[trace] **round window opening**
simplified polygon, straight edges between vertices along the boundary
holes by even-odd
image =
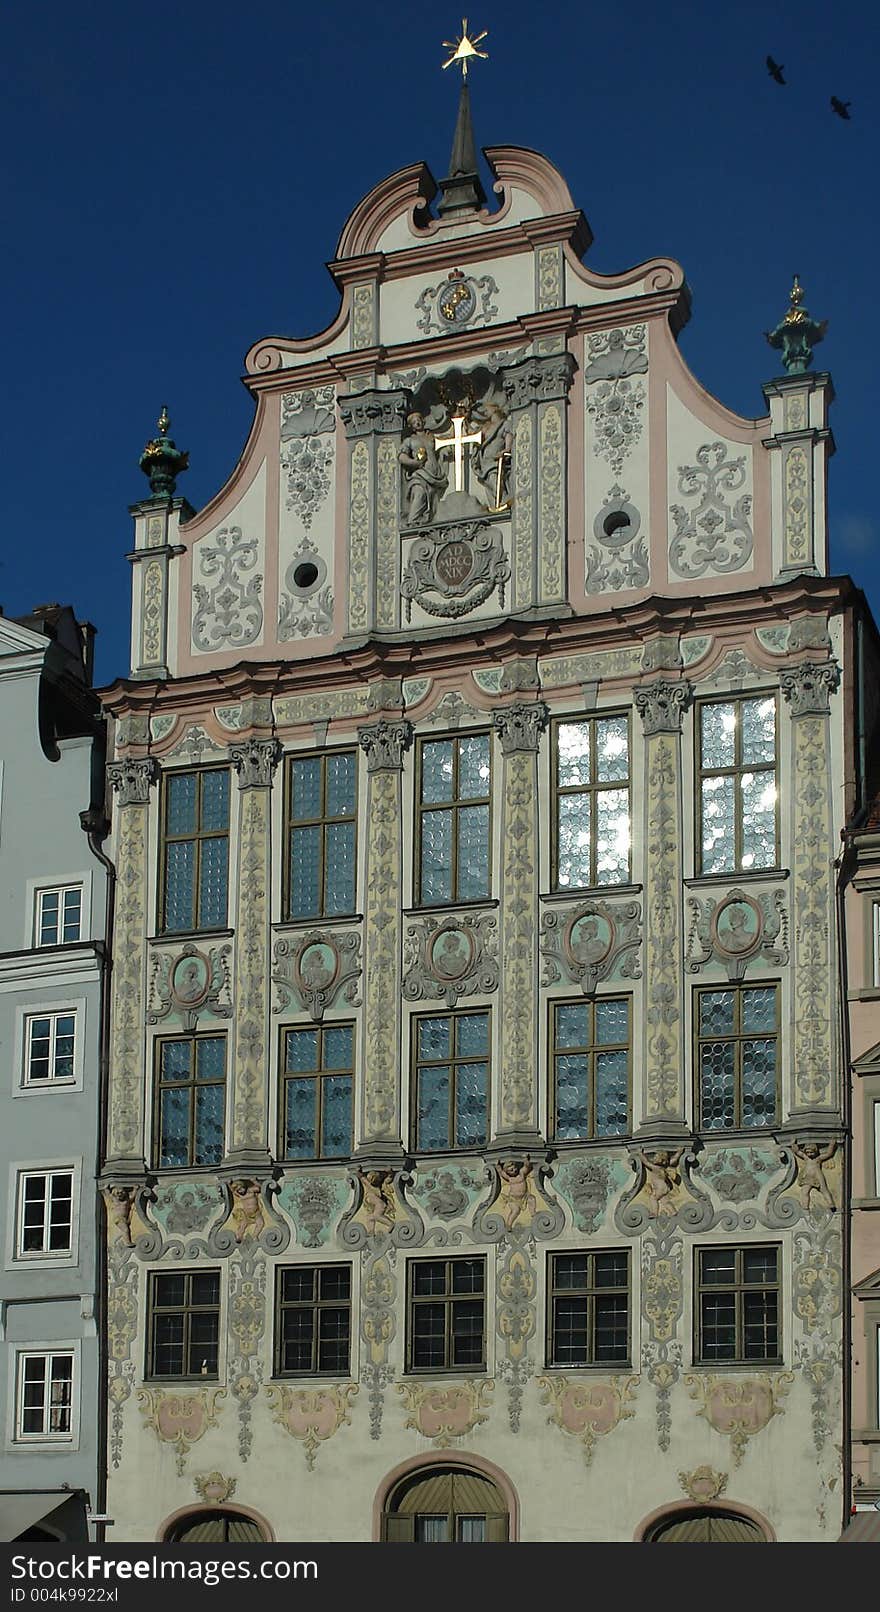
[[[622,510],[616,510],[609,513],[603,521],[603,529],[607,537],[611,538],[617,533],[629,528],[631,524],[630,517]]]
[[[296,587],[304,590],[312,587],[318,579],[318,569],[313,562],[305,561],[296,566],[293,575],[293,580]]]

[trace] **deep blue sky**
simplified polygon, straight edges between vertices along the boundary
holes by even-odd
[[[323,329],[339,304],[325,267],[352,205],[387,172],[424,158],[439,179],[446,171],[457,93],[452,71],[440,72],[441,41],[459,33],[460,11],[400,4],[307,6],[292,0],[180,0],[176,6],[136,7],[119,0],[32,0],[3,8],[2,162],[4,386],[0,602],[10,616],[52,599],[71,603],[99,627],[97,676],[104,682],[128,671],[130,504],[147,490],[136,461],[163,401],[192,466],[179,487],[200,508],[230,474],[246,438],[253,406],[239,380],[245,351],[258,336]],[[561,168],[596,237],[587,261],[601,273],[667,253],[683,263],[695,304],[681,347],[698,378],[727,405],[751,417],[765,412],[760,387],[777,366],[761,335],[784,313],[793,269],[800,273],[811,313],[830,322],[816,367],[831,369],[838,397],[831,414],[838,450],[831,467],[832,566],[864,586],[880,618],[876,460],[878,312],[877,102],[880,28],[876,3],[747,0],[732,8],[696,3],[514,3],[469,11],[473,28],[489,28],[489,62],[475,65],[471,79],[478,142],[538,147]],[[784,64],[788,86],[777,88],[763,66],[768,51]],[[830,94],[853,101],[849,124],[831,114]]]

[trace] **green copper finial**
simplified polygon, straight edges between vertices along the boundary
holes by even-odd
[[[771,347],[782,350],[782,365],[788,374],[801,374],[807,371],[812,361],[814,346],[823,339],[827,328],[827,321],[818,322],[812,319],[803,303],[804,292],[796,272],[790,294],[790,305],[783,318],[773,331],[764,334]]]
[[[160,435],[148,441],[139,461],[140,467],[149,478],[151,496],[155,498],[170,498],[174,495],[177,476],[188,468],[189,460],[188,453],[178,450],[173,440],[168,435],[170,423],[167,407],[163,405],[157,423]]]

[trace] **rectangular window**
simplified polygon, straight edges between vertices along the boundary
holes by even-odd
[[[773,985],[697,990],[697,1047],[699,1128],[705,1130],[748,1129],[775,1125],[778,1113],[779,1053],[779,986]]]
[[[149,1300],[147,1376],[153,1378],[218,1378],[219,1364],[220,1273],[217,1269],[200,1272],[151,1273],[149,1280]]]
[[[356,751],[350,750],[289,760],[287,783],[286,884],[285,910],[288,921],[351,914],[356,910],[356,831],[357,785]]]
[[[73,1170],[67,1169],[47,1172],[22,1172],[18,1182],[18,1212],[16,1254],[18,1258],[70,1254],[72,1246]]]
[[[469,1368],[485,1369],[485,1257],[411,1261],[409,1269],[408,1336],[408,1371],[451,1371]]]
[[[777,798],[777,723],[776,698],[764,695],[752,698],[705,702],[698,707],[699,737],[699,818],[700,872],[710,874],[771,868],[778,865]]]
[[[451,1013],[416,1018],[414,1022],[414,1079],[415,1151],[425,1151],[484,1147],[488,1132],[490,1025],[488,1011]]]
[[[354,1026],[350,1024],[323,1024],[307,1028],[286,1030],[283,1034],[283,1058],[280,1135],[280,1156],[287,1160],[348,1157],[352,1150],[352,1101],[354,1062]]]
[[[226,768],[169,773],[164,778],[161,846],[162,886],[161,929],[167,932],[189,932],[225,928],[227,920],[230,774]]]
[[[418,869],[417,884],[419,904],[429,905],[481,899],[490,894],[490,735],[474,734],[433,741],[419,741]]]
[[[73,1351],[21,1352],[18,1357],[18,1374],[16,1420],[16,1439],[52,1439],[63,1440],[72,1438],[74,1357]]]
[[[72,1083],[75,1078],[74,1056],[75,1048],[76,1012],[64,1012],[32,1015],[25,1018],[25,1071],[24,1084],[28,1086],[46,1086],[55,1083]]]
[[[35,944],[40,947],[76,942],[82,938],[82,908],[83,896],[82,885],[76,885],[42,889],[37,892],[35,920]]]
[[[874,1101],[871,1107],[872,1129],[869,1139],[869,1146],[873,1151],[873,1196],[880,1198],[880,1101]]]
[[[880,901],[872,901],[871,906],[871,981],[873,989],[880,989]]]
[[[611,997],[592,1001],[562,1002],[551,1004],[552,1076],[553,1133],[556,1140],[566,1141],[627,1134],[630,1128],[629,1099],[631,1046],[631,998]]]
[[[780,1288],[779,1249],[774,1246],[752,1246],[697,1249],[696,1357],[700,1363],[729,1362],[778,1364],[781,1360],[779,1332],[779,1310]]]
[[[556,723],[554,729],[555,802],[554,821],[553,884],[557,891],[630,882],[630,823],[629,718],[624,714]]]
[[[557,1366],[585,1366],[626,1363],[629,1359],[629,1251],[622,1250],[590,1253],[559,1254],[550,1256],[550,1273],[548,1363]]]
[[[204,1166],[219,1164],[224,1154],[225,1074],[226,1036],[195,1035],[186,1037],[160,1039],[157,1043],[155,1162],[158,1167]]]
[[[327,1266],[308,1266],[279,1269],[277,1275],[276,1304],[276,1375],[347,1375],[349,1371],[351,1293],[351,1269],[349,1265],[334,1264]]]

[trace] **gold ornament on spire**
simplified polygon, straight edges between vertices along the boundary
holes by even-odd
[[[799,281],[798,274],[795,272],[793,284],[790,294],[790,306],[785,316],[785,323],[790,324],[800,324],[805,322],[808,317],[804,309],[800,306],[803,300],[804,293]]]
[[[443,41],[444,48],[451,50],[452,54],[442,65],[444,70],[452,65],[457,64],[461,66],[464,81],[467,77],[469,62],[472,58],[488,59],[488,53],[475,48],[488,36],[488,30],[483,31],[471,39],[468,34],[468,18],[463,18],[460,38],[455,41]]]

